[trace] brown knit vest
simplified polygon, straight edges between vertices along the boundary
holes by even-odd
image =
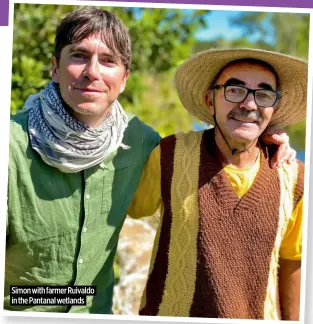
[[[198,317],[225,318],[263,319],[264,305],[269,274],[271,254],[274,247],[278,224],[280,197],[280,181],[277,171],[269,168],[269,157],[266,150],[261,151],[261,166],[254,182],[245,196],[238,198],[217,156],[218,150],[215,143],[213,130],[203,132],[200,151],[199,182],[199,229],[197,241],[197,271],[194,296],[189,316]],[[141,315],[157,315],[163,294],[168,267],[168,254],[172,219],[171,202],[171,185],[174,165],[175,135],[161,140],[161,192],[164,205],[164,214],[161,226],[159,245],[153,269],[148,280],[146,290],[146,304],[140,312]]]

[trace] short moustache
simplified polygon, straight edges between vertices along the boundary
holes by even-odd
[[[252,111],[234,108],[228,115],[229,118],[234,117],[239,117],[243,116],[246,117],[250,117],[252,116],[258,119],[262,119],[262,117],[259,111]]]

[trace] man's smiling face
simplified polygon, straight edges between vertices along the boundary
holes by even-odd
[[[270,107],[264,108],[257,105],[251,92],[241,103],[233,103],[226,100],[224,94],[224,87],[214,91],[214,101],[212,97],[207,99],[209,107],[213,110],[212,103],[215,107],[215,114],[217,122],[226,139],[231,142],[248,143],[259,137],[269,123],[274,111],[274,107]],[[237,62],[226,67],[219,76],[215,83],[217,85],[237,85],[252,89],[257,89],[276,90],[277,84],[275,74],[265,66],[258,64],[253,64],[246,62]],[[210,111],[213,115],[214,111]]]
[[[76,118],[93,127],[100,125],[107,115],[113,102],[117,99],[118,95],[124,90],[129,73],[125,68],[120,58],[113,54],[103,41],[99,33],[90,36],[77,43],[67,45],[62,50],[59,62],[53,57],[53,68],[52,75],[54,82],[59,83],[61,94],[63,99],[70,108]]]

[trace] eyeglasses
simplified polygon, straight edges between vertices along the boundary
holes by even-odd
[[[261,107],[266,108],[274,106],[277,100],[280,96],[280,92],[278,91],[263,89],[250,89],[242,86],[236,85],[215,85],[212,89],[219,89],[224,88],[224,96],[227,101],[234,103],[239,103],[244,101],[250,93],[252,93],[256,104]]]

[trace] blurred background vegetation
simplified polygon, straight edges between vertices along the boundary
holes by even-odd
[[[124,8],[104,7],[121,19],[129,29],[132,38],[133,60],[130,77],[125,91],[120,98],[125,110],[134,113],[164,136],[180,131],[187,131],[193,128],[200,128],[205,126],[195,120],[183,109],[176,93],[173,81],[174,72],[178,65],[193,54],[199,51],[212,48],[239,47],[259,48],[278,51],[305,59],[308,55],[309,25],[309,14],[246,12],[238,12],[234,15],[229,15],[225,12],[197,10]],[[12,78],[11,109],[12,114],[23,107],[24,102],[29,95],[39,91],[51,80],[50,63],[54,48],[54,33],[57,25],[64,16],[78,6],[63,5],[14,4],[14,32]],[[303,151],[305,146],[305,122],[287,128],[293,147],[299,151]],[[221,31],[219,24],[222,20],[226,20],[230,30],[235,29],[241,32],[235,37],[226,37]],[[218,24],[214,18],[217,13],[219,17]],[[210,33],[210,38],[205,38]]]

